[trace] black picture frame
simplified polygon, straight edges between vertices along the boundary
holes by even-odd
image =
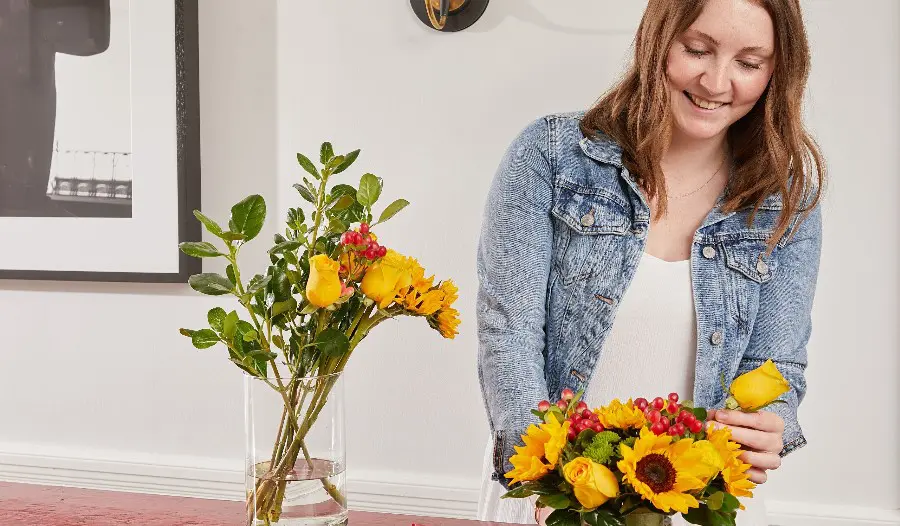
[[[193,215],[193,211],[201,207],[200,105],[199,86],[199,61],[198,0],[174,0],[175,10],[175,22],[176,108],[177,142],[178,242],[200,241],[202,236],[202,225]],[[174,242],[171,250],[178,253],[178,272],[105,272],[85,271],[0,269],[0,280],[92,281],[100,282],[171,283],[186,283],[191,275],[202,272],[202,260],[182,254]]]

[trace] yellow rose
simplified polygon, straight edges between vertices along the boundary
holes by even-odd
[[[605,466],[584,457],[578,457],[563,466],[564,477],[573,487],[574,494],[579,503],[585,508],[595,508],[602,505],[619,494],[619,484],[613,472]]]
[[[737,405],[744,411],[754,411],[778,399],[778,397],[788,391],[790,386],[771,360],[767,360],[763,365],[736,378],[731,386],[730,391]]]
[[[385,308],[393,302],[399,290],[408,287],[412,284],[411,264],[406,257],[390,249],[385,256],[371,265],[362,280],[360,288],[364,295],[377,302],[380,308]]]
[[[341,295],[342,286],[338,274],[340,264],[321,253],[310,258],[310,272],[306,287],[306,295],[309,302],[317,307],[324,308],[334,303]]]

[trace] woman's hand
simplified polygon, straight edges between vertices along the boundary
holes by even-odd
[[[743,452],[740,459],[754,467],[748,470],[751,481],[757,484],[764,484],[767,479],[767,471],[778,469],[781,464],[781,458],[779,454],[783,448],[783,441],[784,421],[780,416],[772,412],[764,411],[749,413],[738,411],[720,409],[708,411],[708,421],[715,421],[717,427],[726,426],[731,429],[732,440],[742,445]]]

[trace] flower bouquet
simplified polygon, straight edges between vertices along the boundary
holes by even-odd
[[[228,357],[254,386],[245,392],[267,391],[277,406],[271,426],[271,454],[261,459],[249,449],[262,440],[254,435],[263,426],[251,416],[263,412],[248,406],[248,524],[346,524],[346,500],[343,485],[343,450],[327,463],[310,455],[309,441],[317,427],[329,426],[324,433],[331,444],[341,432],[342,415],[327,417],[330,399],[351,356],[365,337],[378,325],[397,316],[421,317],[446,339],[457,335],[458,313],[453,307],[458,290],[451,280],[435,282],[416,260],[382,245],[374,230],[410,203],[399,198],[384,208],[374,223],[373,210],[382,192],[383,180],[367,172],[357,186],[330,183],[355,162],[360,150],[337,156],[327,141],[320,149],[320,169],[307,156],[297,153],[297,161],[308,176],[293,186],[308,205],[288,209],[285,230],[275,235],[269,251],[270,265],[248,279],[238,260],[242,248],[260,233],[267,214],[266,203],[260,195],[252,195],[233,206],[227,229],[198,211],[193,214],[220,243],[196,242],[181,243],[180,250],[193,257],[225,259],[225,274],[203,273],[189,277],[190,287],[205,295],[231,295],[241,308],[228,311],[218,306],[207,312],[208,328],[180,330],[199,350],[222,344]],[[311,497],[310,487],[292,492],[290,483],[300,480],[317,484],[323,500]],[[321,518],[312,520],[306,514]]]
[[[749,480],[750,465],[742,461],[740,445],[732,440],[730,429],[706,424],[707,410],[679,400],[677,392],[666,398],[617,400],[593,410],[581,399],[582,394],[563,389],[559,402],[542,401],[533,412],[542,422],[528,428],[510,461],[514,469],[505,474],[513,486],[502,498],[526,498],[537,494],[536,517],[541,508],[554,508],[546,521],[547,526],[650,526],[664,524],[667,517],[679,512],[689,523],[714,526],[734,526],[737,510],[742,507],[737,497],[751,497],[755,484]],[[755,412],[775,402],[789,387],[772,362],[768,360],[763,366],[736,379],[731,387],[726,407]]]

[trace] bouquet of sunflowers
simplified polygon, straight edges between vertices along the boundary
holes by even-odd
[[[229,360],[249,376],[259,379],[278,393],[284,408],[270,463],[266,463],[248,504],[250,515],[265,524],[278,523],[288,477],[298,461],[311,463],[305,440],[327,400],[335,381],[319,382],[312,393],[307,378],[333,378],[342,373],[357,346],[380,323],[401,316],[420,317],[445,338],[452,339],[458,333],[459,313],[453,306],[459,291],[451,280],[436,282],[416,260],[384,246],[374,231],[410,203],[398,198],[373,216],[383,188],[382,180],[369,172],[361,176],[358,186],[331,183],[357,160],[359,150],[337,156],[328,141],[320,146],[320,167],[298,152],[297,161],[306,174],[294,187],[308,206],[289,208],[283,232],[277,233],[267,251],[271,262],[263,272],[250,275],[239,264],[240,251],[261,232],[268,211],[262,196],[252,195],[233,206],[226,228],[198,211],[193,214],[220,243],[184,242],[179,247],[187,256],[225,259],[225,274],[204,273],[191,276],[188,283],[195,291],[209,295],[232,295],[241,309],[227,311],[219,306],[208,311],[208,328],[180,330],[199,350],[222,344]],[[346,498],[338,488],[322,477],[322,485],[338,505],[345,506]]]
[[[706,424],[707,410],[680,399],[677,393],[670,393],[667,398],[616,400],[593,410],[581,398],[582,394],[563,389],[559,402],[542,401],[533,413],[542,422],[528,428],[510,461],[515,468],[505,474],[512,486],[503,498],[525,498],[537,495],[537,513],[542,508],[554,508],[546,521],[547,526],[648,526],[664,524],[668,516],[678,512],[690,523],[715,526],[734,526],[737,510],[743,507],[737,497],[751,497],[755,484],[749,480],[750,465],[742,461],[740,445],[732,440],[730,429]],[[790,387],[770,360],[759,368],[737,378],[730,388],[726,408],[755,412],[780,401],[776,399]]]

